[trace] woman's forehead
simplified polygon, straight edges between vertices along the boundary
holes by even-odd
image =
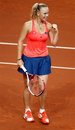
[[[41,7],[40,12],[44,13],[49,12],[49,8],[47,7]]]

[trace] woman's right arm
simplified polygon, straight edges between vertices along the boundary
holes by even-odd
[[[20,67],[23,63],[23,61],[21,59],[23,48],[23,42],[28,32],[27,22],[26,24],[25,22],[21,32],[18,42],[18,54],[17,59],[17,63]]]

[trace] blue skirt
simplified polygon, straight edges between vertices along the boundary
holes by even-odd
[[[32,74],[41,75],[46,75],[51,73],[51,59],[49,55],[48,56],[40,57],[28,57],[24,55],[22,55],[22,59],[24,63],[25,68],[27,69],[28,73]],[[20,67],[19,66],[18,71],[23,74],[24,73]]]

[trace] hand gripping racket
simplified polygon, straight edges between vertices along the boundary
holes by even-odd
[[[37,97],[39,96],[44,92],[45,88],[45,84],[43,80],[37,75],[35,75],[29,74],[23,64],[20,68],[23,70],[26,75],[27,79],[27,81],[28,91],[33,95]]]

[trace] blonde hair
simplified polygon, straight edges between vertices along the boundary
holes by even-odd
[[[37,16],[37,12],[40,11],[41,8],[44,7],[48,7],[46,4],[42,3],[36,3],[32,6],[31,17],[33,19],[35,19]]]

